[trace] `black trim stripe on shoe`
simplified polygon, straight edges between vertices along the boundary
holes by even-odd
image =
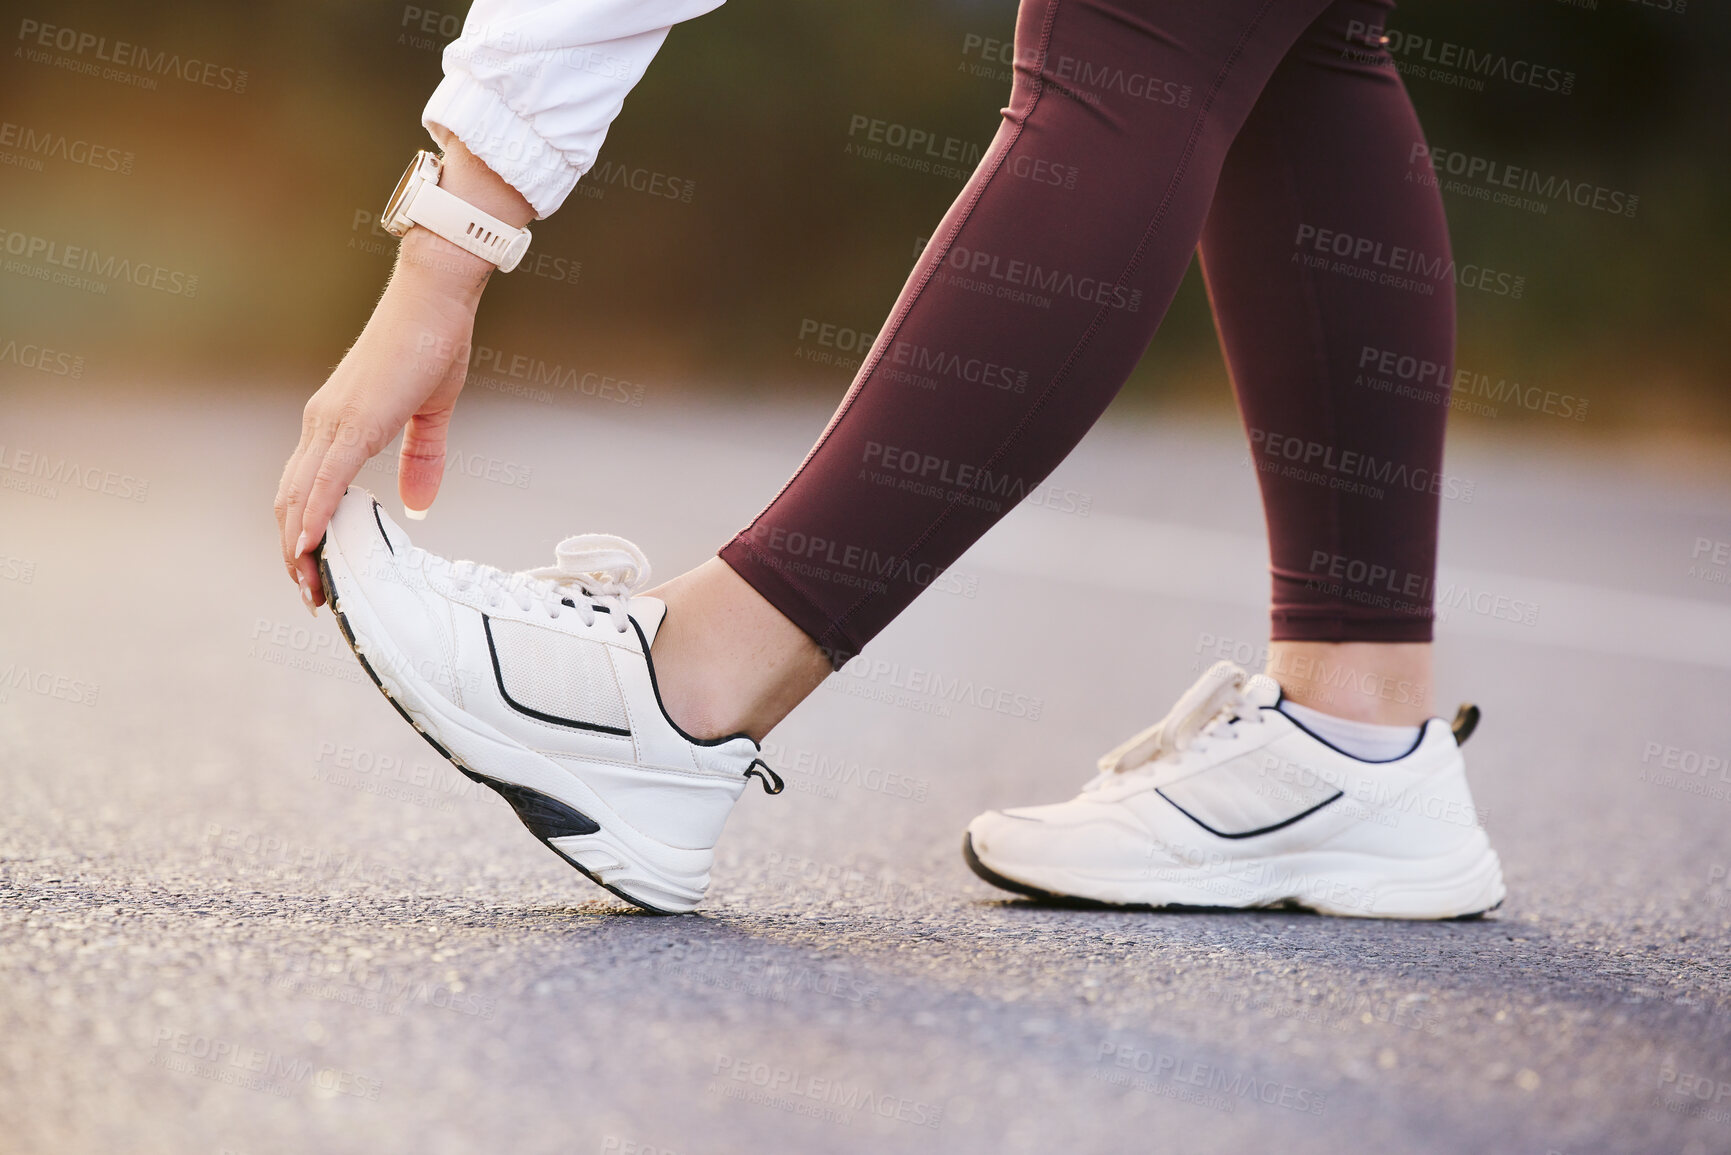
[[[491,626],[491,617],[483,612],[481,616],[488,645],[491,663],[500,695],[509,707],[527,716],[553,724],[618,736],[630,737],[630,729],[580,721],[539,711],[516,701],[505,687],[499,658]]]

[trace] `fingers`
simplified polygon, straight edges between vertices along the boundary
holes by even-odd
[[[276,503],[283,554],[291,575],[302,587],[302,595],[311,610],[326,599],[313,552],[322,540],[328,523],[349,484],[384,439],[379,430],[362,425],[358,414],[348,407],[329,417],[317,394],[309,404],[301,444],[287,465]]]
[[[303,450],[303,446],[297,446],[285,463],[273,504],[273,509],[279,528],[279,544],[285,565],[290,571],[292,577],[293,567],[290,555],[289,544],[286,539],[286,528],[289,506],[289,492],[291,480]]]
[[[456,402],[466,382],[470,331],[465,330],[461,341],[453,343],[454,356],[443,368],[437,385],[405,425],[399,463],[399,490],[407,516],[419,520],[430,507],[439,490],[445,468],[447,435]]]
[[[279,535],[286,535],[286,524],[290,507],[290,489],[298,464],[308,449],[311,437],[311,426],[306,413],[303,413],[303,422],[300,440],[285,464],[274,502],[274,511],[279,527]],[[290,563],[289,543],[285,540],[282,550],[285,564]],[[309,401],[308,413],[311,405]]]
[[[463,387],[477,292],[454,303],[421,287],[400,287],[394,277],[358,340],[304,410],[300,442],[285,467],[274,505],[286,570],[301,585],[310,609],[326,598],[314,554],[345,491],[369,459],[405,428],[400,488],[409,509],[425,510],[437,493],[444,466],[446,433],[456,397]]]
[[[323,600],[314,563],[297,547],[303,532],[304,507],[314,476],[331,440],[331,426],[319,416],[318,398],[316,394],[308,404],[304,417],[301,440],[286,464],[275,502],[275,513],[279,524],[280,546],[285,565],[290,575],[301,587],[303,600],[312,611]]]
[[[445,466],[447,434],[452,414],[450,407],[415,414],[405,428],[399,462],[399,491],[408,517],[419,520],[430,507],[437,495]]]
[[[300,588],[302,599],[308,609],[316,614],[316,608],[323,600],[316,571],[316,565],[310,557],[297,557],[293,550],[293,541],[286,540],[281,547],[287,572]],[[289,512],[292,498],[296,507],[300,504],[299,499],[292,496],[296,493],[292,473],[301,467],[304,457],[298,454],[290,459],[276,501],[277,515],[282,534],[287,540],[289,532]],[[297,537],[299,533],[297,512],[294,533]]]
[[[326,597],[313,552],[323,540],[331,518],[348,487],[365,464],[393,433],[379,428],[363,425],[358,414],[345,410],[336,418],[321,455],[308,454],[300,475],[305,479],[304,497],[298,505],[299,525],[293,548],[297,573],[312,598],[312,605],[322,604]]]

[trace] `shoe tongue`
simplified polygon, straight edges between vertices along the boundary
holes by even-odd
[[[656,597],[639,596],[629,599],[628,609],[631,616],[641,628],[647,645],[652,646],[666,613],[666,604]]]
[[[1256,674],[1247,679],[1242,690],[1247,700],[1259,708],[1275,706],[1281,700],[1282,692],[1278,682],[1265,674]]]

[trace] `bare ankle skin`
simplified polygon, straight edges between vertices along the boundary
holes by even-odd
[[[1274,641],[1270,645],[1267,673],[1280,683],[1287,699],[1339,718],[1382,725],[1420,725],[1432,715],[1432,647],[1430,643],[1401,643]]]
[[[831,663],[814,642],[717,557],[647,593],[668,603],[667,615],[651,648],[663,704],[674,722],[693,737],[711,739],[744,732],[759,741],[831,673]]]

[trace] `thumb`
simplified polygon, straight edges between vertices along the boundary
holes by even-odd
[[[402,441],[399,466],[399,492],[405,507],[405,514],[414,520],[424,517],[437,495],[445,467],[447,433],[452,413],[450,407],[416,413],[406,425]]]

